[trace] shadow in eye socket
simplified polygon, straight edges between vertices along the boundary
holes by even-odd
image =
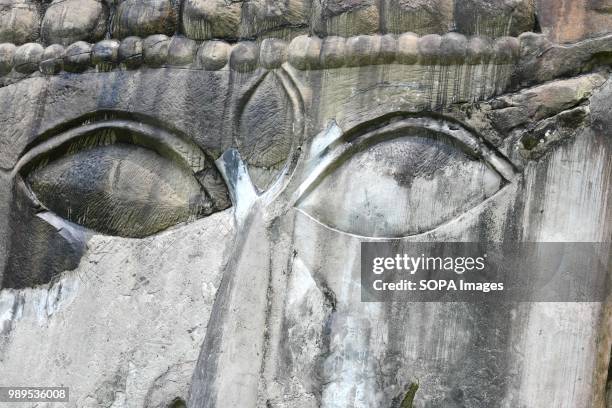
[[[323,173],[318,182],[299,201],[297,207],[313,218],[331,228],[351,234],[368,237],[403,237],[427,232],[453,219],[487,199],[501,189],[506,182],[504,177],[470,148],[443,133],[426,128],[411,127],[387,132],[355,147],[347,154],[343,155],[334,166]]]

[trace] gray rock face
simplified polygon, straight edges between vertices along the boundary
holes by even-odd
[[[44,51],[43,47],[39,44],[35,43],[27,43],[17,48],[13,58],[13,62],[15,71],[25,74],[29,74],[38,70],[38,66],[42,59]]]
[[[60,44],[66,46],[74,42],[81,41],[85,41],[94,42],[103,39],[106,33],[107,21],[109,15],[109,11],[107,6],[104,2],[95,0],[54,0],[47,8],[42,22],[41,29],[42,40],[48,45],[55,44]]]
[[[25,33],[28,7],[0,6],[0,240],[0,369],[3,385],[64,385],[70,387],[69,407],[315,408],[500,407],[609,408],[611,395],[612,292],[604,302],[379,303],[362,301],[360,266],[361,243],[384,240],[407,244],[427,242],[611,242],[612,233],[612,82],[610,78],[611,25],[574,32],[557,21],[610,12],[605,0],[589,1],[572,9],[543,11],[544,1],[448,1],[444,0],[322,1],[135,1],[75,3],[69,0],[46,4],[38,43],[38,21]],[[560,37],[582,40],[557,43]]]
[[[190,380],[205,331],[207,318],[201,319],[209,314],[224,261],[221,256],[223,244],[234,235],[230,212],[224,212],[177,230],[169,231],[154,239],[134,240],[97,236],[88,241],[88,253],[78,268],[65,274],[56,283],[17,291],[4,289],[0,295],[2,368],[4,373],[11,373],[10,382],[44,383],[51,378],[58,383],[70,384],[71,400],[69,406],[96,407],[108,405],[127,406],[168,407],[176,400],[186,400]],[[30,338],[40,336],[43,331],[47,338],[57,338],[57,346],[38,348],[36,360],[51,362],[46,374],[25,371],[23,355],[32,353]],[[194,247],[192,242],[202,240],[209,242],[208,248]],[[83,280],[85,274],[93,279]]]
[[[198,40],[203,40],[219,38],[232,39],[238,38],[238,28],[241,17],[241,3],[237,2],[232,2],[228,3],[222,0],[185,0],[182,11],[181,18],[182,27],[186,35],[191,38]]]
[[[176,13],[172,3],[168,0],[124,0],[118,4],[114,18],[113,33],[116,38],[124,38],[128,36],[145,36],[157,34],[174,34],[176,27]]]
[[[4,75],[8,73],[12,70],[14,62],[14,57],[16,48],[15,44],[5,43],[0,45],[0,74]]]
[[[0,42],[10,42],[18,45],[37,40],[39,35],[40,13],[40,8],[37,2],[25,0],[4,0],[0,5]]]

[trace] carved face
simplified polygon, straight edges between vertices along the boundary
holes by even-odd
[[[359,276],[360,243],[370,240],[536,242],[611,241],[612,85],[609,80],[612,20],[602,1],[567,2],[567,7],[551,8],[548,1],[417,0],[401,1],[253,1],[237,3],[210,0],[89,2],[84,0],[52,1],[39,22],[40,5],[23,0],[2,4],[14,18],[0,18],[0,98],[0,334],[0,368],[11,384],[69,386],[72,406],[125,406],[262,407],[404,407],[413,382],[421,384],[414,402],[425,407],[558,406],[603,407],[611,338],[609,305],[600,303],[526,303],[487,305],[463,303],[361,303]]]

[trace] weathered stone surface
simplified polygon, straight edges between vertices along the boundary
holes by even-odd
[[[466,61],[470,64],[477,64],[484,63],[488,62],[494,53],[494,46],[488,38],[484,37],[472,37],[469,41],[467,45],[466,54]]]
[[[554,44],[548,32],[508,37],[492,31],[494,38],[467,35],[448,23],[461,3],[407,0],[391,8],[391,2],[318,2],[305,22],[287,25],[295,3],[256,2],[218,5],[240,9],[241,21],[232,36],[198,43],[184,32],[118,39],[60,45],[0,45],[0,191],[0,371],[9,384],[46,384],[51,380],[70,387],[71,407],[349,408],[449,407],[603,408],[612,340],[612,308],[606,303],[533,302],[447,303],[363,302],[360,259],[363,242],[375,240],[413,245],[415,241],[452,242],[608,242],[610,238],[612,92],[610,35],[570,44]],[[465,8],[498,6],[503,18],[523,1],[464,1]],[[382,18],[354,25],[333,26],[376,7]],[[313,35],[315,29],[371,30],[346,37]],[[479,21],[475,13],[476,28],[496,30],[499,20]],[[389,22],[425,32],[394,34]],[[606,0],[592,0],[593,10],[607,11]],[[535,279],[549,279],[535,268]],[[581,263],[578,274],[590,274]],[[563,266],[569,258],[559,250]]]
[[[393,35],[374,35],[372,36],[358,36],[347,39],[346,44],[346,59],[348,66],[361,66],[375,64],[389,64],[394,63],[398,47],[396,39]]]
[[[440,62],[443,64],[461,64],[465,60],[467,49],[468,41],[466,37],[460,34],[452,33],[442,36],[440,47]]]
[[[364,36],[357,36],[349,38],[346,43],[347,57],[347,64],[350,66],[370,65],[375,59],[380,49],[380,36]]]
[[[304,36],[299,36],[292,40],[289,46],[289,54],[288,58],[290,63],[298,69],[317,69],[319,62],[319,58],[321,51],[322,42],[318,37]]]
[[[197,50],[197,43],[193,40],[180,36],[175,36],[171,39],[168,51],[168,64],[173,65],[189,65],[194,61]]]
[[[378,54],[375,60],[375,63],[380,64],[389,64],[394,62],[397,54],[398,45],[396,37],[393,35],[388,34],[380,36],[380,49]]]
[[[535,23],[535,5],[533,0],[467,0],[455,3],[455,23],[459,32],[468,35],[480,35],[492,37],[511,36],[517,36],[522,33],[533,30]]]
[[[519,42],[516,38],[512,37],[502,37],[495,40],[494,51],[497,61],[504,63],[508,63],[516,60],[519,56],[520,50],[520,46]]]
[[[389,34],[384,36],[358,36],[347,39],[346,44],[346,57],[348,66],[360,66],[372,64],[387,64],[392,63],[395,59],[397,44],[395,38]]]
[[[131,240],[99,235],[89,241],[83,268],[67,273],[54,284],[18,291],[1,291],[0,307],[3,313],[3,335],[11,336],[10,348],[29,349],[25,337],[40,335],[42,329],[51,337],[64,338],[54,350],[39,348],[39,357],[58,362],[45,374],[71,386],[71,400],[76,406],[103,405],[125,401],[151,407],[167,407],[188,398],[187,392],[206,325],[200,314],[209,314],[220,282],[223,260],[219,251],[234,234],[230,212],[226,212],[175,231],[160,239]],[[4,373],[24,367],[23,359],[5,358],[1,364]],[[21,379],[11,376],[16,381],[45,381],[33,372],[25,375]],[[205,247],[193,252],[192,243],[200,238],[209,243]],[[96,278],[85,283],[82,278],[95,264]],[[106,255],[109,250],[125,261],[122,266]],[[126,315],[141,316],[137,319],[123,320]],[[75,353],[80,347],[86,347],[86,354]],[[18,313],[10,313],[12,305]],[[90,326],[91,319],[99,323]]]
[[[436,33],[437,34],[444,34],[451,30],[454,25],[454,15],[453,2],[448,0],[384,0],[381,4],[383,12],[381,16],[381,29],[387,32],[401,34],[399,33],[413,32],[423,35]]]
[[[120,46],[118,52],[118,58],[120,62],[129,68],[136,68],[141,65],[143,58],[143,40],[139,37],[132,36],[126,38],[121,41]]]
[[[15,52],[13,59],[13,64],[15,71],[25,74],[29,74],[38,71],[38,65],[42,59],[44,51],[44,48],[40,44],[34,43],[28,43],[18,47]]]
[[[53,0],[46,10],[41,27],[41,36],[44,43],[48,45],[55,44],[60,44],[65,46],[78,41],[95,42],[103,39],[107,31],[107,22],[109,15],[109,10],[107,5],[103,1],[95,0]]]
[[[63,68],[63,62],[65,50],[63,46],[58,44],[54,44],[45,48],[42,59],[40,63],[40,70],[45,74],[50,75],[59,73]]]
[[[14,63],[14,57],[16,49],[16,45],[9,43],[0,44],[0,75],[4,75],[11,71],[13,67]]]
[[[39,35],[40,13],[40,7],[38,2],[27,0],[3,0],[0,4],[0,43],[5,42],[13,43],[18,45],[37,40]]]
[[[597,38],[587,40],[570,45],[558,45],[550,43],[544,36],[526,34],[519,37],[520,60],[517,71],[517,81],[524,85],[544,82],[564,76],[576,75],[587,70],[608,64],[605,56],[612,52],[612,35],[608,35]]]
[[[541,27],[542,31],[551,41],[560,43],[573,42],[583,39],[612,32],[612,16],[611,9],[606,6],[607,0],[537,0],[535,1],[539,24]]]
[[[270,69],[279,68],[287,60],[288,46],[286,42],[278,39],[266,39],[262,41],[260,48],[260,58],[259,60],[262,67]]]
[[[104,40],[93,45],[92,49],[91,60],[92,65],[101,69],[108,69],[112,67],[118,63],[119,59],[119,54],[120,42],[116,40]]]
[[[320,55],[320,63],[323,68],[335,68],[343,66],[346,61],[346,38],[334,36],[330,36],[323,39]]]
[[[253,42],[240,42],[232,48],[229,61],[231,69],[241,72],[248,72],[253,70],[257,67],[259,56],[259,48],[257,44]]]
[[[223,0],[186,0],[183,4],[181,18],[182,29],[187,37],[197,40],[216,39],[235,39],[239,37],[239,25],[241,17],[241,3],[237,2],[226,2]]]
[[[248,163],[250,175],[257,188],[264,192],[271,183],[288,158],[293,143],[294,107],[280,80],[275,75],[268,75],[244,103],[241,115],[239,119],[239,131],[237,137],[237,146],[243,159]]]
[[[406,33],[399,36],[397,42],[398,40],[397,58],[398,62],[406,64],[412,64],[418,62],[418,42],[419,38],[416,34],[412,33]]]
[[[228,63],[231,47],[228,43],[221,41],[209,41],[202,43],[198,51],[198,59],[203,69],[215,71],[224,67]]]
[[[419,61],[423,64],[435,64],[439,60],[442,41],[442,37],[438,35],[434,34],[430,34],[419,38],[417,45],[418,50],[419,54]]]
[[[324,1],[320,0],[313,0],[313,20],[312,24],[313,32],[322,37],[330,35],[347,37],[354,36],[361,34],[373,34],[379,31],[379,7],[371,0],[359,0],[355,1],[339,0]]]
[[[585,124],[589,119],[589,112],[587,108],[583,107],[578,107],[573,109],[564,111],[553,117],[541,121],[521,139],[519,147],[520,154],[529,160],[539,159],[550,151],[555,145],[559,145],[573,137],[576,128]]]
[[[91,44],[81,41],[79,41],[67,47],[64,54],[64,69],[69,72],[80,72],[84,71],[90,67],[92,48]]]
[[[143,238],[198,216],[210,214],[205,190],[191,172],[186,170],[171,159],[142,146],[121,143],[113,145],[104,144],[73,152],[57,159],[42,168],[31,171],[27,177],[27,184],[35,193],[38,200],[47,208],[66,220],[77,223],[91,230],[110,235],[138,238]],[[120,171],[110,189],[108,183],[106,176],[116,170]],[[135,191],[130,185],[136,177],[141,188]],[[154,199],[149,198],[152,190],[157,194]],[[97,206],[91,207],[91,202],[97,202]],[[56,180],[66,180],[58,184]],[[83,200],[84,193],[87,198]]]
[[[144,39],[142,47],[143,49],[143,60],[146,65],[153,67],[158,67],[165,64],[167,62],[169,46],[171,40],[166,35],[160,34],[150,36]]]
[[[493,122],[497,128],[503,131],[508,131],[520,125],[539,121],[575,107],[590,98],[596,90],[605,83],[607,79],[599,74],[591,74],[570,79],[557,81],[534,87],[516,94],[498,98],[497,102],[502,108],[492,113]]]
[[[171,35],[175,32],[177,25],[177,17],[171,0],[123,0],[118,6],[113,21],[113,35],[119,39],[130,36],[138,36],[143,37],[156,34],[162,34]]]
[[[310,21],[311,5],[311,0],[291,0],[287,1],[269,0],[252,0],[244,3],[241,13],[241,20],[239,32],[241,38],[251,38],[260,34],[277,36],[283,39],[290,39],[301,33],[306,33],[309,31],[303,28],[307,27]]]

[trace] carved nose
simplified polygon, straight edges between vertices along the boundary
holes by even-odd
[[[215,302],[190,389],[189,407],[223,408],[230,407],[255,408],[258,400],[258,388],[264,355],[271,253],[270,242],[267,233],[269,226],[260,212],[245,204],[251,198],[256,196],[253,190],[248,189],[251,184],[243,164],[236,151],[227,151],[217,163],[228,183],[233,199],[238,207],[236,213],[239,218],[237,240],[232,251],[232,256],[225,269]]]
[[[255,206],[259,196],[251,180],[245,163],[237,149],[226,150],[215,163],[227,185],[234,208],[234,214],[240,232],[223,275],[223,279],[217,295],[192,382],[189,403],[189,407],[256,407],[259,381],[264,355],[268,284],[270,269],[270,245],[266,232],[269,226]]]

